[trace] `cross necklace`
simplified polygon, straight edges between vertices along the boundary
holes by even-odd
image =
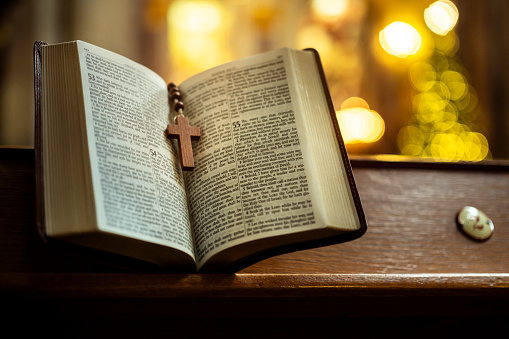
[[[198,140],[200,137],[200,128],[195,126],[190,126],[188,122],[188,118],[183,115],[184,105],[181,100],[181,95],[178,88],[175,83],[170,83],[168,86],[170,101],[173,105],[175,110],[178,114],[174,120],[175,124],[168,124],[166,131],[167,133],[167,137],[173,139],[177,139],[179,148],[179,156],[182,168],[185,171],[192,171],[194,168],[194,161],[191,140]]]

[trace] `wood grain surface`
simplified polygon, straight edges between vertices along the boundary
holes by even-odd
[[[505,162],[476,164],[438,164],[426,162],[387,162],[366,158],[352,158],[353,170],[368,222],[368,232],[362,237],[352,242],[276,256],[251,265],[234,274],[174,274],[133,262],[126,266],[119,258],[100,255],[72,247],[48,245],[41,240],[35,227],[34,152],[30,149],[0,148],[0,288],[0,292],[12,302],[11,307],[21,298],[30,302],[32,313],[48,308],[64,317],[89,312],[105,315],[114,311],[121,317],[157,316],[162,317],[191,317],[195,307],[221,305],[214,317],[235,317],[241,310],[243,316],[258,316],[261,308],[265,317],[336,316],[460,315],[509,316],[509,168]],[[494,234],[489,240],[482,242],[471,240],[458,230],[455,221],[457,210],[466,205],[476,206],[492,218],[495,226]],[[142,308],[125,308],[126,303],[134,303]]]

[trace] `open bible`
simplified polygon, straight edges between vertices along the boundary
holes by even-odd
[[[366,231],[366,222],[318,54],[313,50],[296,50],[284,48],[234,61],[203,72],[184,81],[179,86],[189,123],[201,129],[201,140],[193,141],[194,171],[183,172],[178,159],[178,146],[175,140],[168,139],[165,130],[175,114],[170,108],[166,82],[151,70],[120,55],[81,41],[51,45],[36,41],[34,48],[35,62],[37,222],[41,234],[45,237],[147,261],[174,270],[219,271],[285,252],[333,244],[358,238]]]

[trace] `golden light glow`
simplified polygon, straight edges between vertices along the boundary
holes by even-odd
[[[430,60],[413,63],[409,69],[409,76],[410,82],[416,92],[412,100],[413,115],[408,126],[401,129],[398,135],[398,144],[401,154],[416,157],[429,157],[439,161],[480,161],[491,156],[487,139],[484,135],[475,131],[478,127],[476,121],[480,111],[476,92],[468,82],[468,74],[455,57],[438,50]],[[448,36],[454,35],[451,31]]]
[[[447,34],[442,36],[440,35],[435,35],[435,40],[434,38],[435,46],[436,50],[441,52],[447,55],[451,56],[455,55],[459,48],[459,40],[457,36],[454,32],[455,31],[451,31]]]
[[[431,90],[435,83],[437,76],[437,74],[434,68],[430,63],[426,62],[416,62],[410,66],[409,71],[409,76],[411,84],[415,89],[421,92],[425,92]]]
[[[459,16],[459,12],[455,4],[450,1],[446,0],[441,0],[433,3],[425,10],[424,15],[425,21],[428,27],[435,33],[439,35],[445,35],[452,30],[455,26],[457,22]]]
[[[172,8],[169,16],[170,22],[181,27],[182,30],[191,34],[203,34],[215,32],[221,23],[221,12],[219,7],[214,2],[198,1],[178,1],[172,4]]]
[[[371,109],[370,108],[367,102],[363,99],[359,97],[351,97],[347,99],[341,104],[341,110],[352,108],[363,108],[367,110]]]
[[[426,137],[424,134],[417,126],[410,125],[401,129],[398,135],[398,139],[397,139],[401,154],[416,157],[423,156],[424,152],[424,148],[426,143]]]
[[[407,23],[396,21],[387,26],[379,33],[379,40],[382,48],[388,53],[401,58],[404,58],[410,55],[414,55],[419,49],[421,45],[421,36],[414,27]]]
[[[428,135],[424,134],[420,128],[411,125],[406,127],[401,130],[398,136],[398,142],[402,154],[412,156],[427,157],[431,157],[437,160],[460,161],[479,161],[485,159],[489,153],[489,148],[487,139],[481,133],[473,132],[465,125],[456,122],[443,128],[439,127],[443,124],[438,124],[434,132]]]
[[[173,63],[178,66],[174,73],[175,81],[178,81],[191,75],[224,62],[228,61],[228,57],[227,50],[224,46],[227,40],[228,26],[228,22],[224,6],[220,2],[212,1],[186,1],[181,0],[172,2],[168,9],[167,17],[168,19],[168,35],[171,58]]]
[[[376,112],[369,109],[369,105],[361,98],[353,97],[348,99],[341,105],[341,109],[336,113],[344,142],[348,144],[359,143],[371,143],[380,139],[384,133],[385,129],[385,125],[381,116]]]
[[[450,95],[450,99],[455,101],[459,100],[464,97],[467,93],[468,89],[468,85],[464,77],[461,73],[454,71],[446,71],[442,73],[440,78],[441,82],[445,84],[449,91]]]
[[[322,58],[328,58],[333,52],[334,46],[333,41],[330,37],[325,29],[322,25],[307,25],[299,30],[296,35],[296,45],[302,49],[311,46],[317,50],[321,54]]]
[[[313,0],[311,3],[312,10],[319,18],[325,21],[332,22],[343,16],[346,12],[348,8],[350,0]]]
[[[478,161],[484,159],[488,153],[488,143],[486,139],[482,134],[468,131],[469,132],[464,132],[458,135],[453,133],[444,133],[436,134],[433,138],[430,145],[430,150],[431,156],[437,159],[444,159],[456,161],[462,160],[469,161]]]

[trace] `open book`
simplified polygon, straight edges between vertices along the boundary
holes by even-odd
[[[271,255],[351,240],[359,237],[366,231],[366,223],[318,54],[313,50],[302,51],[284,48],[224,64],[187,79],[179,85],[189,123],[201,129],[201,140],[193,141],[194,171],[184,172],[180,168],[177,143],[165,135],[166,125],[173,121],[166,82],[151,70],[124,57],[81,41],[53,45],[37,42],[34,47],[35,61],[37,212],[39,229],[44,236],[150,262],[175,270],[210,271],[242,266],[242,262],[253,262]]]

